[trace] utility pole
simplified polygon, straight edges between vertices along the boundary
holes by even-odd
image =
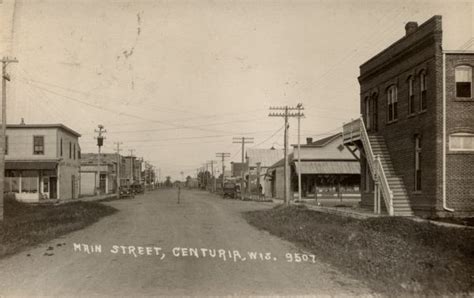
[[[117,194],[120,194],[120,171],[121,163],[120,150],[121,152],[120,145],[123,143],[121,142],[115,142],[116,148],[115,150],[117,154],[117,162],[116,179],[117,188],[116,190]]]
[[[133,184],[134,180],[134,167],[133,156],[133,152],[136,150],[132,149],[129,149],[130,153],[130,175],[131,173],[130,180],[130,185]]]
[[[220,152],[218,153],[216,153],[216,157],[220,157],[222,160],[222,182],[221,180],[222,187],[222,191],[224,187],[225,173],[225,159],[226,157],[230,157],[230,153]]]
[[[208,190],[208,183],[209,185],[208,177],[207,172],[208,174],[208,164],[206,161],[205,166],[205,174],[204,172],[205,176],[204,174],[205,178],[205,190]]]
[[[214,175],[214,165],[215,161],[213,160],[207,162],[211,165],[211,180],[212,184],[211,188],[211,192],[215,192],[216,181]]]
[[[242,160],[241,169],[241,198],[243,201],[244,197],[244,193],[243,195],[244,189],[244,172],[245,152],[245,144],[250,144],[254,142],[254,138],[252,137],[234,137],[233,139],[233,143],[240,143],[242,146],[242,157],[241,162]]]
[[[98,151],[97,164],[97,194],[100,195],[100,172],[101,174],[100,167],[101,163],[100,158],[101,152],[101,148],[103,145],[103,141],[105,138],[106,137],[102,134],[106,133],[106,130],[105,130],[103,125],[99,124],[98,127],[98,131],[96,128],[95,132],[98,133],[98,136],[94,138],[98,139],[97,140]]]
[[[3,220],[4,208],[3,209],[4,195],[4,189],[5,159],[6,137],[6,127],[7,123],[6,118],[6,81],[10,81],[10,75],[6,72],[6,68],[9,63],[18,63],[18,59],[14,58],[3,57],[1,61],[2,63],[2,125],[0,141],[0,220]]]
[[[275,112],[269,113],[269,117],[283,117],[285,122],[284,145],[284,189],[285,193],[284,195],[285,205],[289,205],[290,202],[289,197],[290,188],[289,177],[290,176],[288,172],[289,168],[288,163],[288,144],[289,134],[288,130],[289,126],[288,119],[290,117],[299,117],[303,116],[299,110],[299,108],[285,106],[283,107],[270,107],[270,110],[275,110],[284,111],[279,113]],[[298,110],[298,113],[290,112],[293,110]]]
[[[303,104],[301,103],[300,102],[297,106],[297,111],[298,111],[297,115],[298,121],[298,170],[298,201],[301,201],[302,197],[301,196],[302,192],[301,179],[301,168],[300,149],[300,121],[302,116],[301,110],[304,110]]]

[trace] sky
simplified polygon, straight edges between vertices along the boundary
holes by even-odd
[[[217,151],[231,153],[231,161],[240,162],[241,146],[232,142],[233,137],[252,137],[255,142],[246,146],[257,148],[283,148],[283,118],[268,117],[270,107],[303,104],[305,117],[301,121],[301,139],[308,137],[316,139],[341,131],[343,123],[359,116],[359,87],[357,79],[360,65],[404,35],[404,25],[409,21],[422,23],[437,14],[443,16],[443,49],[474,49],[473,1],[305,1],[301,0],[289,1],[175,1],[3,0],[0,4],[0,54],[16,57],[20,62],[7,66],[13,80],[8,84],[7,123],[20,123],[22,117],[27,124],[48,123],[61,123],[81,133],[80,144],[83,153],[97,152],[94,129],[101,123],[107,131],[103,152],[114,152],[116,142],[121,142],[122,154],[140,156],[161,170],[161,177],[181,178],[180,172],[192,176],[206,161],[215,160]],[[290,143],[297,143],[297,120],[293,117],[290,121]],[[228,161],[225,169],[231,169]]]

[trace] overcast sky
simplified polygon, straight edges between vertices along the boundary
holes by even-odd
[[[420,24],[436,14],[443,15],[444,49],[472,48],[474,34],[472,1],[181,1],[85,1],[41,0],[19,1],[3,0],[1,7],[1,54],[16,56],[20,63],[8,66],[13,79],[8,86],[8,123],[19,123],[22,117],[26,123],[63,123],[82,134],[80,141],[82,152],[96,152],[94,129],[102,123],[107,130],[104,152],[113,152],[114,142],[121,141],[124,154],[130,154],[129,149],[162,170],[162,175],[180,179],[179,171],[191,174],[206,161],[216,159],[215,152],[230,152],[234,161],[240,161],[240,145],[232,143],[232,137],[244,136],[253,137],[257,148],[283,148],[283,118],[268,118],[269,106],[304,104],[306,118],[302,120],[302,138],[310,137],[317,138],[340,131],[343,122],[359,116],[359,89],[357,80],[359,65],[403,36],[405,22],[416,21]],[[290,136],[292,143],[296,143],[297,120],[292,118]]]

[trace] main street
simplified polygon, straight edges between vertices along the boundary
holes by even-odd
[[[148,193],[131,200],[121,200],[105,203],[119,209],[117,213],[101,220],[93,225],[0,261],[0,295],[53,295],[57,296],[86,295],[246,295],[268,294],[353,295],[370,294],[369,290],[360,282],[342,274],[316,259],[313,263],[311,257],[304,262],[288,262],[285,256],[289,253],[306,253],[292,244],[251,226],[242,217],[241,212],[274,207],[271,203],[244,202],[235,200],[224,200],[215,195],[197,191],[182,191],[180,204],[177,203],[177,188]],[[262,253],[253,260],[248,252]]]

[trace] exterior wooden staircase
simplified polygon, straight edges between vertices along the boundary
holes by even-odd
[[[406,189],[402,177],[396,175],[394,168],[391,161],[389,152],[383,137],[379,135],[368,135],[369,139],[374,155],[378,156],[384,171],[389,187],[392,192],[393,196],[392,200],[394,216],[414,216],[413,212],[411,208]]]
[[[391,216],[414,216],[413,212],[411,208],[407,193],[402,177],[396,175],[394,168],[392,164],[389,152],[383,137],[379,135],[368,135],[362,117],[343,125],[343,141],[345,145],[358,144],[364,147],[365,157],[369,166],[372,177],[375,182],[374,198],[374,212],[381,213],[381,209],[380,198],[382,197],[385,204],[385,210]]]

